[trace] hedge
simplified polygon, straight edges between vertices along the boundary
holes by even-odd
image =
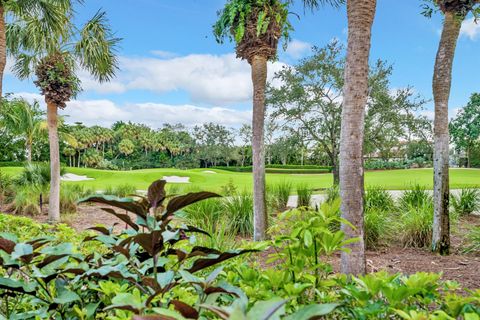
[[[295,174],[319,174],[328,173],[332,171],[332,167],[310,165],[306,166],[294,165],[266,165],[266,173],[272,173]],[[252,166],[236,167],[217,166],[212,168],[222,170],[233,172],[246,172],[244,173],[252,172]]]

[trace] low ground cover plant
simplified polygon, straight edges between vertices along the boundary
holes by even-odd
[[[276,219],[271,241],[257,244],[245,244],[245,250],[221,251],[198,243],[195,235],[208,235],[204,230],[183,223],[188,206],[215,199],[216,193],[198,192],[168,198],[164,189],[165,182],[158,181],[150,187],[147,197],[121,198],[97,194],[84,200],[116,207],[121,210],[103,209],[129,225],[129,229],[114,233],[112,228],[101,226],[94,227],[96,234],[70,235],[67,230],[57,230],[52,237],[50,228],[27,219],[9,216],[3,219],[15,219],[0,235],[0,295],[7,298],[0,301],[0,313],[4,318],[69,319],[252,319],[368,319],[402,318],[407,319],[473,319],[480,311],[480,290],[459,294],[458,285],[452,282],[443,283],[438,274],[420,273],[408,276],[382,272],[351,279],[332,272],[328,257],[348,248],[343,232],[330,227],[342,220],[336,215],[308,209],[295,209],[280,214]],[[247,256],[267,247],[270,254],[265,266],[259,266],[257,256]],[[76,249],[80,235],[84,243],[92,246],[89,251]],[[126,209],[137,217],[135,221],[123,213]],[[59,241],[56,236],[65,234],[72,238]],[[244,259],[229,260],[243,254]],[[17,219],[25,219],[22,226]],[[23,233],[30,237],[18,237]]]

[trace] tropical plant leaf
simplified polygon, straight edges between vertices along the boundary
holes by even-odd
[[[0,250],[2,250],[9,254],[12,254],[16,245],[16,243],[7,239],[1,238],[0,239]]]
[[[79,200],[78,204],[79,203],[91,202],[105,204],[121,209],[131,212],[145,219],[147,214],[148,209],[144,207],[141,203],[136,202],[133,198],[119,198],[114,196],[104,195],[98,196],[100,195],[95,195]]]
[[[114,211],[113,209],[109,208],[102,208],[102,210],[115,216],[124,222],[131,227],[136,231],[140,230],[139,229],[138,225],[133,222],[128,214],[120,214]]]
[[[149,203],[152,208],[156,208],[160,206],[164,200],[166,196],[165,188],[166,182],[165,180],[157,180],[150,185],[148,189],[147,196]]]
[[[334,311],[340,304],[331,303],[329,304],[321,304],[309,305],[302,308],[293,314],[285,318],[285,320],[308,320],[317,319],[317,318],[328,314]]]
[[[166,213],[164,218],[165,218],[177,211],[187,206],[202,200],[209,199],[209,198],[222,197],[216,193],[208,192],[198,192],[196,193],[189,193],[185,195],[179,196],[173,198],[168,202],[167,207]]]
[[[199,313],[196,309],[189,305],[181,301],[177,300],[173,300],[169,303],[174,306],[175,310],[176,310],[183,316],[188,319],[198,319],[199,315]]]
[[[0,277],[0,289],[8,290],[22,293],[26,294],[35,295],[36,289],[35,290],[35,285],[31,284],[28,284],[22,281],[15,280],[7,278]]]
[[[239,251],[236,251],[224,252],[218,255],[216,254],[211,258],[202,258],[197,260],[193,263],[192,267],[187,270],[188,272],[193,273],[197,271],[201,270],[219,263],[226,260],[233,258],[246,253],[257,252],[259,251],[257,250],[243,250]]]

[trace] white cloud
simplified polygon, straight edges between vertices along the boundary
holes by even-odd
[[[176,91],[185,91],[194,103],[206,103],[216,105],[224,105],[232,103],[245,102],[252,98],[251,69],[247,62],[237,59],[234,54],[217,55],[203,54],[194,54],[185,56],[167,59],[155,58],[142,58],[120,57],[120,70],[116,79],[109,83],[100,85],[85,73],[81,74],[83,88],[101,93],[120,93],[130,90],[146,90],[161,93]],[[284,64],[279,62],[269,63],[269,80],[276,71],[280,70]]]
[[[173,52],[161,50],[153,50],[149,52],[158,57],[163,59],[167,59],[175,57],[177,57],[177,54]]]
[[[461,35],[470,38],[470,40],[476,40],[480,35],[480,22],[475,22],[475,20],[473,17],[464,21],[463,21],[461,29]]]
[[[298,59],[303,57],[311,50],[312,46],[310,43],[301,41],[302,40],[294,39],[289,43],[288,42],[288,46],[286,50],[286,54],[295,59]]]
[[[60,114],[66,116],[66,122],[69,123],[81,122],[88,126],[95,125],[109,126],[118,121],[129,121],[143,123],[155,128],[160,128],[165,123],[181,123],[187,126],[191,127],[195,125],[209,122],[213,122],[232,127],[237,127],[244,123],[249,123],[251,120],[251,112],[220,107],[206,108],[189,105],[171,105],[156,103],[134,103],[120,106],[109,100],[77,100],[69,102],[64,110],[59,111]],[[45,108],[45,104],[42,96],[34,93],[22,92],[14,95],[20,96],[31,102],[35,100],[39,101],[42,107]]]

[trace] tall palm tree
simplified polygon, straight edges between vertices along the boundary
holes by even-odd
[[[12,132],[19,136],[22,136],[25,140],[25,146],[27,157],[27,161],[31,163],[32,157],[32,149],[35,138],[36,139],[44,132],[46,132],[46,124],[43,118],[44,114],[40,109],[38,102],[34,102],[33,104],[29,104],[26,100],[17,98],[10,100],[3,100],[3,107],[0,111],[2,115],[2,119],[3,125],[7,127]]]
[[[8,54],[13,55],[20,50],[33,48],[36,44],[32,36],[32,41],[23,42],[21,37],[17,37],[19,33],[33,33],[37,36],[44,34],[55,33],[59,31],[63,25],[62,13],[69,4],[71,0],[0,0],[0,97],[2,97],[3,91],[3,78]]]
[[[462,22],[470,11],[474,10],[475,6],[480,2],[479,0],[434,0],[434,4],[440,9],[444,16],[443,27],[435,62],[432,87],[435,107],[434,130],[434,216],[432,246],[432,251],[437,252],[443,255],[449,254],[450,244],[449,194],[449,152],[448,105],[451,87],[453,63],[457,41],[459,36]]]
[[[47,106],[47,116],[50,150],[51,176],[49,210],[49,220],[53,222],[60,220],[59,202],[60,188],[60,170],[58,132],[58,108],[64,109],[67,102],[81,90],[80,81],[76,73],[80,67],[91,73],[95,78],[101,82],[107,81],[113,77],[117,68],[117,60],[114,52],[119,39],[115,38],[107,23],[105,13],[100,11],[80,29],[73,23],[75,11],[70,0],[68,6],[62,6],[63,28],[57,32],[44,34],[33,34],[20,32],[18,35],[23,42],[35,41],[36,45],[28,50],[21,50],[15,54],[16,60],[14,67],[15,72],[22,80],[33,74],[37,77],[35,83],[44,96]]]
[[[253,110],[252,133],[253,165],[254,193],[254,240],[258,241],[266,239],[266,230],[268,225],[266,208],[265,185],[265,161],[264,140],[265,94],[267,74],[267,61],[275,59],[277,55],[277,49],[279,41],[282,37],[287,40],[292,29],[288,19],[288,8],[291,1],[275,0],[229,0],[219,15],[219,19],[214,26],[214,33],[218,42],[222,43],[225,38],[232,40],[236,43],[236,52],[238,58],[246,60],[251,65],[253,88]]]
[[[341,267],[343,273],[356,275],[365,273],[364,216],[364,178],[363,155],[364,125],[365,109],[367,101],[368,87],[369,58],[371,39],[371,31],[376,9],[376,0],[347,0],[348,36],[347,54],[344,77],[344,90],[341,127],[340,156],[340,192],[342,200],[341,207],[342,217],[353,225],[342,224],[342,229],[346,235],[347,239],[357,239],[349,245],[351,252],[342,252]],[[304,4],[314,7],[327,1],[309,0],[304,0]],[[337,4],[344,1],[336,1]]]
[[[348,36],[347,54],[344,77],[344,91],[341,126],[340,155],[340,192],[342,201],[341,205],[342,217],[351,223],[353,227],[347,224],[342,224],[342,229],[346,235],[347,239],[357,238],[357,240],[349,245],[351,253],[342,252],[341,261],[341,268],[343,273],[357,275],[365,273],[364,217],[364,181],[363,152],[365,108],[367,103],[368,87],[369,59],[371,40],[371,31],[376,9],[376,0],[347,0]]]

